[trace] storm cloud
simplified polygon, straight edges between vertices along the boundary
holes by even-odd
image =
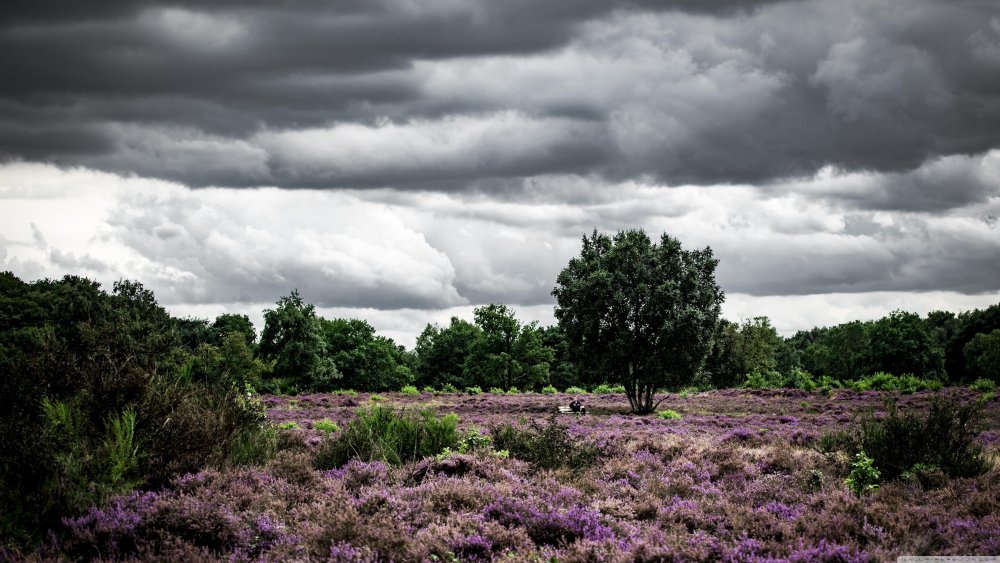
[[[902,173],[949,155],[982,154],[995,147],[1000,121],[1000,15],[990,2],[726,2],[507,2],[386,0],[382,2],[211,3],[109,3],[87,12],[23,2],[6,3],[0,16],[0,74],[0,155],[174,180],[191,186],[369,188],[463,191],[483,188],[482,178],[506,179],[506,185],[542,175],[586,172],[613,181],[647,178],[665,184],[766,183],[815,173],[824,167]]]
[[[77,273],[109,283],[123,276],[141,280],[172,308],[197,314],[235,310],[252,313],[296,287],[325,312],[368,317],[408,343],[423,319],[441,321],[490,301],[502,301],[543,322],[550,322],[554,276],[579,249],[580,234],[640,227],[655,236],[666,231],[691,247],[711,246],[720,261],[718,275],[734,315],[771,314],[782,331],[808,327],[801,311],[813,312],[815,325],[913,303],[922,309],[976,306],[996,302],[1000,288],[1000,12],[990,0],[556,1],[549,2],[466,0],[135,2],[76,3],[14,0],[0,4],[0,268],[27,278]]]

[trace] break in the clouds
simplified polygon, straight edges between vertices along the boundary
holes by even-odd
[[[807,327],[803,310],[821,324],[883,313],[897,307],[956,309],[996,302],[1000,287],[1000,11],[993,0],[572,1],[398,0],[323,2],[102,2],[95,4],[13,0],[0,4],[0,266],[29,279],[74,272],[109,282],[124,276],[141,280],[174,309],[194,314],[257,310],[295,288],[329,314],[357,314],[408,343],[426,320],[443,321],[489,301],[503,301],[544,322],[551,322],[551,286],[585,232],[639,227],[716,250],[729,316],[771,315],[783,332]]]

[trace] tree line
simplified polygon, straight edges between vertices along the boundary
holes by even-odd
[[[427,324],[411,351],[381,335],[365,319],[323,318],[294,290],[264,313],[265,325],[259,339],[248,316],[225,314],[214,319],[173,318],[180,343],[188,357],[184,366],[196,377],[208,378],[213,371],[234,371],[261,391],[290,393],[347,389],[363,391],[394,391],[405,387],[463,390],[471,388],[536,391],[548,385],[560,389],[622,384],[623,378],[596,358],[584,358],[574,349],[563,325],[544,326],[519,320],[513,310],[502,304],[491,304],[475,309],[471,321],[452,316],[447,325]],[[688,359],[672,378],[656,378],[655,388],[701,387],[726,388],[744,386],[749,381],[765,381],[770,387],[788,384],[803,373],[841,383],[882,372],[963,384],[981,378],[997,381],[1000,367],[1000,304],[959,313],[935,311],[925,316],[898,310],[876,320],[850,322],[798,332],[784,339],[765,315],[736,322],[722,318],[712,320],[703,344],[705,357],[702,363]],[[664,355],[678,353],[658,346]]]
[[[686,250],[668,234],[653,242],[642,230],[630,230],[612,236],[596,232],[583,238],[582,250],[560,274],[555,287],[557,325],[545,327],[519,320],[511,308],[495,302],[475,309],[472,321],[453,317],[446,326],[427,324],[411,351],[379,334],[365,319],[324,318],[294,290],[264,312],[264,326],[259,336],[247,315],[222,314],[214,320],[163,316],[157,327],[162,345],[157,369],[175,371],[184,381],[230,381],[265,392],[296,393],[352,389],[362,391],[393,391],[403,388],[537,390],[549,386],[561,389],[607,384],[624,386],[637,411],[646,410],[655,390],[694,386],[704,388],[787,384],[804,375],[842,382],[882,372],[956,383],[1000,378],[1000,304],[959,314],[936,310],[925,317],[899,310],[880,319],[814,328],[783,339],[765,316],[736,322],[721,318],[719,311],[724,296],[714,280],[715,261],[710,249]],[[45,322],[63,332],[75,313],[91,309],[97,284],[71,276],[27,284],[6,272],[4,286],[9,326],[43,308],[54,315]],[[120,284],[142,294],[152,308],[158,308],[151,293],[132,281]]]
[[[557,325],[545,327],[519,320],[510,308],[497,302],[474,309],[472,321],[454,317],[444,327],[428,323],[411,351],[382,336],[364,319],[324,319],[296,291],[278,300],[275,307],[264,312],[264,328],[258,340],[247,316],[222,315],[213,322],[199,319],[174,319],[195,373],[223,366],[220,359],[234,356],[236,332],[253,352],[245,370],[258,388],[272,393],[340,390],[391,391],[406,387],[464,390],[468,389],[537,390],[549,386],[561,389],[607,384],[624,386],[636,411],[649,410],[653,392],[666,388],[794,385],[804,377],[843,383],[881,372],[954,383],[1000,378],[1000,304],[959,314],[936,310],[925,317],[899,310],[879,319],[814,328],[783,339],[765,316],[734,322],[719,316],[723,295],[713,278],[717,263],[710,249],[686,250],[668,234],[653,242],[641,229],[611,235],[597,233],[584,237],[581,251],[560,274],[555,287]]]

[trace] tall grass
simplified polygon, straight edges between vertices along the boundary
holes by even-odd
[[[439,454],[447,448],[455,448],[460,440],[457,428],[459,420],[457,415],[451,413],[438,418],[430,408],[414,412],[397,411],[390,407],[381,405],[358,409],[357,416],[339,435],[328,438],[317,453],[313,464],[320,469],[329,469],[341,466],[349,460],[378,461],[396,465]]]

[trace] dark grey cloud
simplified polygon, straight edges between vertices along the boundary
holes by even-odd
[[[0,156],[153,176],[196,185],[357,188],[389,186],[404,189],[463,191],[554,174],[597,175],[611,181],[648,179],[669,184],[763,183],[815,173],[824,166],[904,174],[942,156],[985,153],[1000,143],[1000,16],[991,2],[878,2],[760,1],[507,2],[386,0],[378,2],[105,2],[84,8],[46,2],[6,2],[0,9]],[[442,151],[392,166],[369,158],[370,167],[328,166],[290,153],[282,142],[308,137],[331,153],[350,152],[355,137],[342,135],[346,127],[372,140],[366,147],[374,154],[397,152],[385,123],[434,141],[456,120],[486,122],[521,115],[524,127],[491,132],[472,151]],[[924,198],[930,209],[970,203],[958,195]],[[538,127],[551,130],[539,143]],[[955,193],[979,194],[975,186]]]

